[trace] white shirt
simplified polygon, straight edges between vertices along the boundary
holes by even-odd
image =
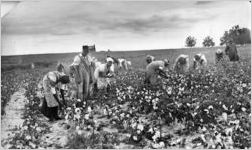
[[[73,65],[79,65],[81,62],[81,58],[83,58],[83,59],[87,65],[91,65],[92,57],[90,55],[86,55],[85,58],[81,53],[75,56],[72,66]]]
[[[96,79],[100,78],[99,74],[102,73],[106,75],[108,72],[113,73],[114,72],[114,68],[113,65],[114,67],[113,63],[112,65],[108,70],[107,65],[108,64],[101,64],[95,69],[94,74],[95,79]]]
[[[202,61],[202,64],[200,65],[206,65],[207,61],[205,55],[200,53],[198,54],[197,54],[200,58],[200,60],[198,61],[194,58],[194,61],[199,62]]]

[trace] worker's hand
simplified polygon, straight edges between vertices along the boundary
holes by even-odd
[[[166,79],[168,79],[168,77],[165,72],[165,71],[159,69],[158,72],[158,74],[162,77]]]
[[[105,77],[110,78],[111,78],[115,75],[110,73]]]

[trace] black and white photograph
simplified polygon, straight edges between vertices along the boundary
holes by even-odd
[[[6,149],[251,149],[251,1],[247,0],[225,1],[161,1],[153,0],[149,1],[105,0],[25,0],[21,1],[1,0],[1,148]]]

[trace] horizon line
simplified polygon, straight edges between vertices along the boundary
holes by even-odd
[[[131,52],[136,51],[146,51],[161,50],[171,50],[182,49],[197,48],[209,48],[220,47],[224,47],[220,45],[217,46],[207,47],[200,46],[202,47],[189,47],[173,48],[167,48],[151,49],[146,49],[130,50],[113,50],[109,49],[111,53],[112,52],[129,52],[133,51]],[[35,55],[40,55],[53,54],[51,55],[56,54],[65,54],[76,53],[80,53],[81,51],[81,50],[78,52],[60,52],[44,53],[38,53],[22,54],[6,55],[1,54],[1,58],[3,56],[20,56]],[[108,52],[108,48],[107,50],[103,50],[95,51],[96,52]]]

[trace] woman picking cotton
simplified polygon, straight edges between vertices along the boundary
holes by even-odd
[[[44,100],[41,107],[41,111],[45,116],[49,118],[49,121],[51,121],[63,119],[58,116],[58,108],[61,109],[62,109],[62,105],[58,97],[57,90],[56,90],[60,84],[68,84],[70,81],[69,76],[66,75],[61,73],[58,71],[51,71],[46,74],[43,79],[43,86]],[[64,97],[64,92],[60,92],[62,99],[64,105],[66,105]]]
[[[102,89],[106,88],[106,92],[108,92],[110,87],[110,80],[108,80],[114,76],[114,66],[113,62],[114,62],[112,58],[108,57],[105,64],[101,64],[98,66],[96,68],[94,72],[95,82],[95,90]]]
[[[166,58],[165,60],[161,60],[153,61],[146,66],[146,78],[144,82],[147,84],[151,84],[152,85],[157,84],[157,80],[159,76],[163,78],[168,78],[165,72],[165,69],[168,68],[169,64],[169,62]]]

